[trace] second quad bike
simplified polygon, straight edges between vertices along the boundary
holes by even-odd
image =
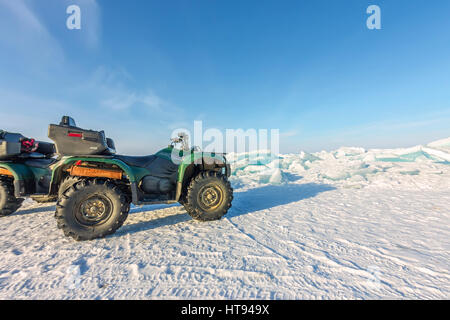
[[[13,133],[0,130],[0,217],[9,215],[15,212],[21,205],[25,197],[29,197],[38,202],[49,202],[56,201],[58,196],[72,184],[78,181],[78,178],[65,175],[60,175],[57,179],[53,179],[52,169],[57,167],[61,157],[56,157],[57,151],[53,143],[38,141],[26,137],[19,133]],[[86,139],[84,143],[91,147],[90,142],[94,139],[106,140],[106,147],[102,148],[94,147],[85,153],[87,154],[98,153],[111,154],[115,152],[113,139],[104,138],[104,132],[88,131],[85,130]],[[73,120],[69,117],[65,116],[59,125],[50,125],[49,132],[53,137],[54,131],[58,128],[62,128],[69,127],[74,124]],[[68,144],[70,148],[70,140]]]
[[[106,139],[103,131],[84,130],[76,126],[75,122],[72,118],[65,116],[59,125],[50,124],[48,135],[55,143],[55,151],[59,158],[50,160],[51,164],[42,169],[50,171],[47,194],[42,195],[45,199],[58,198],[55,215],[58,228],[62,229],[65,235],[78,240],[90,240],[112,234],[121,227],[127,217],[131,203],[136,205],[181,203],[192,218],[203,221],[217,220],[227,213],[233,198],[233,191],[228,180],[231,170],[224,154],[203,152],[188,148],[185,135],[180,135],[167,147],[150,156],[128,156],[115,154],[114,142],[110,139]],[[10,179],[15,189],[21,187],[16,178],[21,176],[16,172]],[[13,190],[16,195],[27,194]],[[176,144],[181,144],[182,148],[177,148]]]
[[[57,194],[50,194],[49,189],[52,175],[51,168],[58,160],[54,158],[55,154],[55,146],[51,143],[38,141],[25,137],[18,133],[13,133],[0,130],[0,216],[6,216],[15,212],[20,206],[25,197],[30,197],[39,202],[44,202],[55,201],[57,198]],[[53,191],[60,192],[68,187],[69,179],[62,185],[60,181],[53,181]]]

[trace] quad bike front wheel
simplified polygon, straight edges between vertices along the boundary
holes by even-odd
[[[16,198],[14,195],[14,187],[13,183],[11,179],[4,179],[0,178],[0,216],[5,216],[9,215],[13,213],[19,209],[24,199],[22,198]]]
[[[229,182],[225,176],[217,172],[202,172],[193,179],[192,180],[187,188],[184,199],[183,204],[186,210],[191,217],[196,220],[205,221],[219,220],[226,214],[231,205],[233,198],[233,191]]]
[[[78,182],[67,188],[59,198],[56,207],[55,217],[57,221],[58,228],[62,229],[65,235],[73,238],[78,241],[83,240],[90,240],[98,238],[102,238],[113,233],[122,226],[126,219],[130,208],[130,204],[128,199],[123,193],[118,186],[105,180],[95,179],[86,179]]]

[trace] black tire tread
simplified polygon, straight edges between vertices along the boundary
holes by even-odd
[[[0,188],[4,190],[3,191],[5,195],[5,199],[3,200],[2,201],[2,207],[0,207],[0,216],[6,216],[10,215],[19,209],[24,199],[22,198],[16,198],[14,194],[14,188],[13,181],[10,179],[4,178],[0,178]]]
[[[56,207],[55,216],[57,223],[57,227],[62,230],[67,237],[71,237],[78,241],[91,240],[98,238],[103,238],[116,232],[116,230],[120,228],[127,219],[130,208],[130,204],[128,198],[117,185],[107,180],[101,179],[81,179],[80,181],[74,184],[62,193],[57,202]],[[121,204],[121,211],[119,219],[106,231],[102,233],[89,236],[77,234],[66,225],[64,217],[66,213],[64,209],[67,207],[67,202],[75,193],[88,185],[104,185],[115,192],[119,197]]]
[[[212,171],[205,171],[200,173],[190,181],[185,193],[183,194],[181,203],[184,207],[188,213],[193,219],[201,221],[212,221],[221,219],[228,211],[232,207],[233,194],[233,190],[230,183],[227,178],[227,177],[218,172]],[[221,180],[227,190],[227,199],[225,199],[226,203],[222,208],[213,214],[203,215],[202,209],[195,205],[195,199],[196,195],[194,190],[196,185],[207,179],[211,179],[212,178]]]
[[[70,176],[70,175],[63,179],[59,186],[58,193],[59,198],[69,187],[82,180],[82,178],[75,176]]]

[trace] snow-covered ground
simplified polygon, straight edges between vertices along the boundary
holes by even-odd
[[[406,149],[380,150],[364,150],[360,148],[344,148],[331,152],[289,154],[273,157],[268,154],[231,155],[233,172],[231,180],[235,188],[235,200],[227,216],[220,221],[204,223],[193,221],[181,206],[155,206],[133,207],[126,223],[116,234],[107,238],[88,242],[76,242],[63,236],[53,218],[54,204],[38,204],[27,198],[20,210],[11,216],[0,219],[0,299],[79,299],[242,299],[423,298],[450,298],[450,138],[422,146]]]

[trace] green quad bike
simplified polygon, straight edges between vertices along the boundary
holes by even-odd
[[[110,139],[106,139],[103,131],[84,130],[76,126],[73,119],[66,116],[59,125],[50,124],[49,129],[49,137],[54,141],[58,158],[49,166],[51,173],[46,199],[58,197],[55,215],[58,227],[63,230],[66,236],[70,236],[77,240],[89,240],[113,234],[126,220],[131,204],[137,205],[181,203],[192,218],[203,221],[217,220],[227,213],[233,198],[233,191],[228,180],[231,171],[224,154],[201,152],[195,149],[188,149],[186,137],[182,135],[172,141],[171,145],[153,155],[145,156],[128,156],[115,154],[114,142]],[[176,144],[182,144],[182,149],[175,148]]]

